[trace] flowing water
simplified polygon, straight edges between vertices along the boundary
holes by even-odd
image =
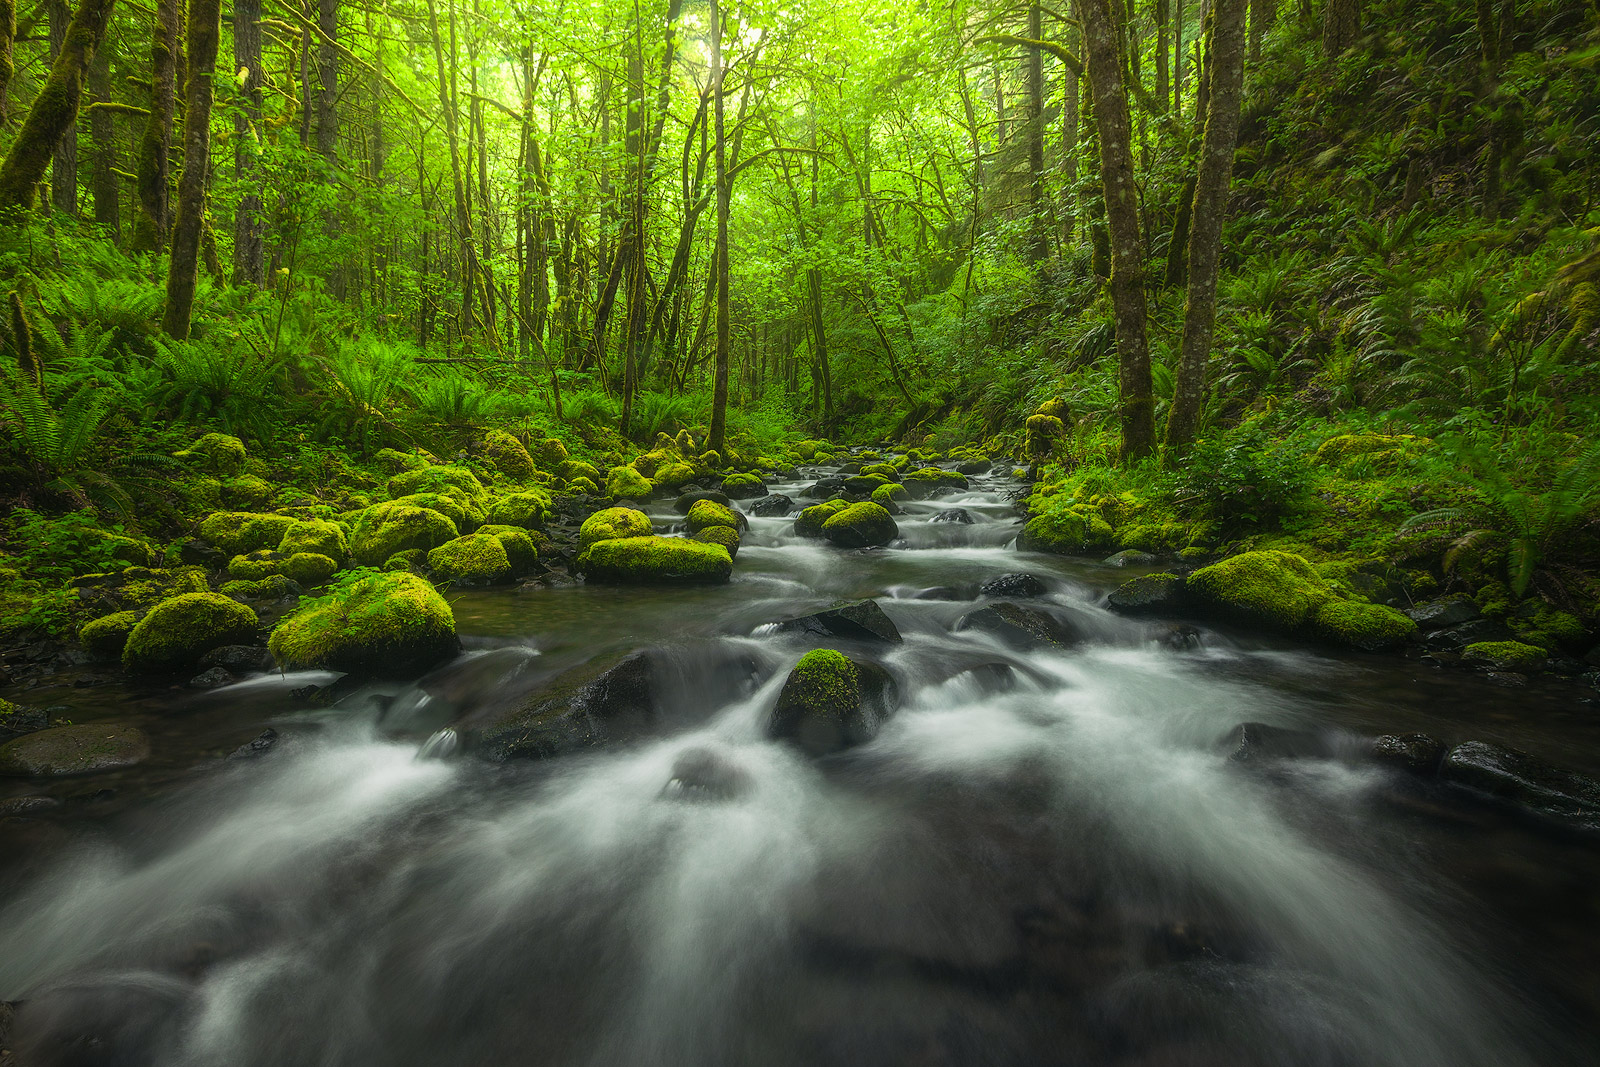
[[[1015,552],[1014,484],[995,476],[954,497],[909,506],[897,547],[856,553],[793,537],[790,519],[754,518],[729,586],[683,590],[591,588],[461,594],[454,606],[469,652],[419,685],[374,687],[333,708],[309,709],[288,691],[330,675],[265,676],[203,696],[104,687],[78,695],[81,714],[139,722],[153,735],[156,758],[137,770],[52,786],[68,802],[55,816],[12,820],[0,843],[20,858],[0,878],[0,1000],[23,1000],[15,1041],[28,1064],[1043,1065],[1545,1065],[1595,1062],[1600,989],[1595,849],[1360,760],[1360,734],[1403,728],[1506,740],[1584,768],[1600,761],[1596,716],[1561,690],[1502,693],[1393,659],[1324,656],[1208,631],[1177,641],[1169,624],[1120,620],[1096,604],[1126,571]],[[810,645],[766,625],[849,598],[875,596],[906,637],[890,650],[837,646],[879,659],[897,679],[903,704],[873,743],[817,763],[764,736],[786,670]],[[669,730],[653,740],[556,760],[492,765],[461,754],[458,735],[550,677],[608,647],[661,647]],[[1069,653],[1016,652],[977,632],[952,630],[987,577],[1024,570],[1049,579],[1044,606],[1093,636]],[[1260,768],[1231,763],[1217,741],[1244,720],[1324,730],[1347,755]],[[215,759],[270,723],[281,740],[263,759]],[[714,766],[719,789],[684,789],[684,766]],[[933,521],[959,506],[974,522]]]

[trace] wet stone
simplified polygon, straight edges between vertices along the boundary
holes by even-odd
[[[1129,549],[1115,553],[1102,561],[1106,564],[1117,567],[1150,565],[1155,562],[1155,557],[1150,553]]]
[[[49,712],[46,708],[31,706],[15,705],[11,714],[0,716],[0,744],[27,734],[46,729],[49,725]]]
[[[23,796],[0,799],[0,818],[37,816],[59,809],[63,806],[63,802],[57,798],[46,796]]]
[[[1422,632],[1427,633],[1460,625],[1478,618],[1480,613],[1475,603],[1465,598],[1452,598],[1429,602],[1404,610],[1404,614],[1414,622]]]
[[[970,513],[965,508],[951,508],[938,513],[931,518],[929,522],[940,523],[973,524],[974,520]]]
[[[206,690],[219,688],[232,684],[237,681],[236,677],[223,667],[213,667],[188,680],[188,688]]]
[[[894,623],[874,600],[863,600],[777,623],[777,631],[784,633],[801,633],[819,637],[883,643],[900,643],[903,639]]]
[[[1441,779],[1541,815],[1587,829],[1600,829],[1600,781],[1554,765],[1527,753],[1491,742],[1467,741],[1452,748],[1443,761],[1439,774]]]
[[[993,463],[988,460],[970,460],[964,461],[957,465],[956,471],[964,475],[980,475],[988,473],[993,468]]]
[[[784,517],[791,513],[794,507],[794,501],[789,497],[782,494],[772,494],[755,501],[748,506],[749,513],[759,517]]]
[[[255,738],[234,750],[226,759],[233,760],[246,760],[258,758],[266,754],[276,745],[280,738],[278,731],[269,727]]]
[[[726,493],[720,490],[699,490],[683,493],[674,501],[674,510],[685,516],[695,503],[705,499],[724,506],[730,506],[730,500]]]
[[[664,798],[689,801],[729,801],[745,796],[753,789],[754,781],[748,772],[734,763],[725,755],[709,748],[691,748],[679,754],[672,767],[671,776],[662,794]]]
[[[1107,607],[1121,615],[1154,615],[1177,613],[1185,604],[1185,579],[1175,574],[1160,573],[1145,575],[1125,581],[1108,596]]]
[[[1481,642],[1494,642],[1510,640],[1513,636],[1510,630],[1500,621],[1489,619],[1476,619],[1445,629],[1441,629],[1428,634],[1423,643],[1426,650],[1437,652],[1458,652],[1468,645]]]
[[[230,645],[214,649],[202,656],[197,665],[203,668],[220,667],[236,675],[242,675],[272,669],[274,662],[270,653],[264,646]]]
[[[1285,728],[1257,722],[1247,722],[1236,726],[1220,740],[1219,747],[1226,752],[1229,760],[1236,762],[1256,762],[1281,759],[1310,758],[1322,758],[1332,755],[1332,749],[1325,737],[1312,732]]]
[[[980,596],[987,597],[1028,598],[1043,596],[1049,589],[1044,580],[1034,575],[1025,573],[1010,573],[991,578],[981,584],[978,591]]]
[[[1424,733],[1409,733],[1401,735],[1387,734],[1373,739],[1369,754],[1374,761],[1422,776],[1432,776],[1437,770],[1448,748],[1441,742]]]
[[[1069,625],[1044,612],[1010,603],[999,603],[970,612],[958,621],[955,628],[957,632],[973,630],[993,635],[1010,646],[1026,649],[1051,648],[1067,648],[1080,643],[1084,637]]]
[[[146,760],[150,754],[149,740],[141,729],[128,725],[96,723],[52,728],[31,733],[0,746],[0,775],[34,777],[56,777],[103,772],[133,766]]]

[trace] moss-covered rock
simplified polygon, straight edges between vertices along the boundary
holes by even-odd
[[[551,500],[549,494],[542,490],[527,490],[497,496],[490,502],[482,521],[487,524],[517,526],[526,529],[542,529],[549,518],[551,510]]]
[[[672,443],[683,456],[693,456],[697,449],[697,444],[692,434],[686,429],[681,429],[672,439]]]
[[[1053,417],[1065,422],[1071,417],[1071,406],[1064,398],[1056,397],[1047,400],[1040,404],[1036,410],[1036,414]]]
[[[614,500],[644,501],[648,499],[655,489],[648,478],[639,471],[631,467],[619,466],[611,468],[606,477],[605,491]]]
[[[612,507],[595,512],[584,521],[579,532],[579,545],[581,549],[599,541],[620,538],[648,536],[653,532],[652,522],[644,512],[629,507]]]
[[[721,488],[725,495],[734,500],[752,499],[767,495],[767,487],[760,476],[752,473],[732,473],[722,479]]]
[[[270,505],[275,498],[277,492],[272,485],[261,478],[248,474],[242,474],[225,480],[220,483],[221,500],[229,507],[239,509],[259,509]]]
[[[842,500],[831,500],[804,509],[795,516],[794,529],[797,536],[816,538],[822,538],[822,529],[826,521],[849,506],[849,502]]]
[[[206,592],[180,595],[157,603],[130,631],[122,655],[122,662],[127,669],[141,673],[161,673],[175,671],[194,665],[207,651],[226,645],[247,644],[254,640],[258,622],[254,612],[224,594]]]
[[[117,612],[92,620],[79,629],[79,638],[87,651],[101,659],[119,659],[129,635],[141,617],[140,613],[131,610]]]
[[[106,534],[102,545],[109,550],[112,559],[127,565],[148,567],[156,562],[156,552],[148,542],[118,534]]]
[[[846,478],[844,484],[847,491],[852,494],[861,495],[869,495],[878,488],[890,482],[885,476],[878,474],[856,474]]]
[[[277,546],[277,551],[287,556],[292,556],[298,553],[314,553],[341,563],[349,556],[348,542],[343,527],[337,523],[325,520],[298,521],[286,531]]]
[[[288,558],[274,551],[266,550],[259,551],[233,557],[228,564],[228,574],[231,579],[243,581],[258,581],[281,573],[281,565]]]
[[[945,490],[959,490],[969,488],[968,477],[957,472],[929,466],[917,469],[903,475],[901,481],[913,499],[925,499]]]
[[[1066,435],[1063,420],[1053,415],[1040,413],[1030,416],[1024,423],[1025,432],[1024,451],[1029,457],[1035,459],[1044,459],[1051,455],[1058,441]]]
[[[866,501],[848,505],[826,519],[821,526],[822,536],[834,544],[848,548],[878,547],[886,545],[899,536],[897,524],[887,510],[879,504]]]
[[[478,529],[478,534],[495,537],[499,541],[507,556],[514,574],[525,572],[534,566],[538,557],[538,546],[527,531],[516,526],[489,524]]]
[[[1338,469],[1354,458],[1363,456],[1374,457],[1397,452],[1424,439],[1409,435],[1389,435],[1366,433],[1338,435],[1327,440],[1316,450],[1315,459],[1319,462]],[[1382,462],[1390,462],[1392,457],[1385,456]]]
[[[686,462],[677,461],[665,464],[658,468],[652,479],[653,484],[659,488],[667,490],[676,490],[696,478],[699,474],[694,467]]]
[[[119,571],[78,576],[70,582],[77,590],[79,599],[87,606],[106,614],[116,611],[146,607],[168,598],[188,593],[208,591],[209,585],[205,571],[197,566],[169,569],[154,569],[142,567],[129,567]]]
[[[610,583],[718,583],[727,581],[731,574],[732,557],[723,546],[673,537],[642,536],[600,540],[588,546],[577,556],[576,569],[591,581]]]
[[[580,494],[588,496],[597,496],[601,494],[598,483],[584,477],[578,477],[566,483],[566,491],[573,494]]]
[[[908,493],[904,486],[898,483],[888,483],[879,486],[873,490],[870,496],[870,501],[882,507],[892,515],[901,513],[899,502],[908,498]]]
[[[461,494],[453,492],[425,492],[410,494],[397,498],[390,503],[402,506],[424,508],[437,512],[449,518],[459,531],[468,532],[480,525],[486,517],[484,510]]]
[[[859,475],[880,477],[889,482],[898,482],[901,474],[893,464],[880,462],[864,466]]]
[[[300,589],[298,583],[281,574],[275,574],[259,580],[233,580],[222,584],[218,591],[225,596],[257,600],[277,600],[290,595],[298,595]]]
[[[1124,582],[1108,596],[1107,607],[1121,614],[1136,615],[1168,614],[1182,609],[1185,593],[1185,580],[1181,575],[1166,573],[1156,573],[1139,576]]]
[[[221,511],[212,514],[201,522],[198,532],[200,537],[230,554],[240,554],[266,548],[275,548],[282,541],[284,534],[299,521],[287,515]]]
[[[425,570],[427,565],[427,550],[417,549],[411,549],[398,552],[391,556],[384,562],[382,569],[386,571],[407,571],[415,573],[419,573]]]
[[[1519,641],[1550,651],[1577,651],[1588,642],[1589,634],[1581,621],[1569,613],[1541,605],[1536,601],[1527,601],[1508,614],[1505,622]]]
[[[812,757],[824,756],[870,741],[895,708],[896,688],[891,677],[881,668],[869,663],[857,663],[836,650],[816,649],[804,655],[786,678],[769,724],[769,736],[790,742]]]
[[[593,464],[580,460],[567,460],[559,465],[556,472],[559,477],[568,482],[583,478],[597,485],[602,481],[602,474]]]
[[[1026,522],[1018,537],[1017,546],[1019,550],[1045,552],[1063,555],[1077,555],[1098,552],[1111,546],[1114,536],[1110,526],[1099,514],[1059,509],[1035,515]]]
[[[378,451],[375,455],[377,462],[387,469],[396,473],[407,471],[419,470],[430,465],[431,457],[425,457],[419,454],[402,452],[386,447]]]
[[[351,553],[356,562],[366,566],[378,565],[398,552],[409,549],[430,550],[459,536],[459,530],[449,518],[431,509],[392,504],[378,504],[362,511],[354,522],[350,537]]]
[[[280,563],[279,573],[304,587],[313,587],[321,585],[328,581],[339,568],[339,563],[329,556],[314,552],[296,552]]]
[[[728,551],[730,558],[736,559],[741,542],[740,534],[736,528],[719,525],[705,527],[692,536],[695,541],[722,546]]]
[[[537,469],[530,453],[520,440],[503,430],[492,430],[484,437],[483,451],[501,473],[516,478],[526,478],[532,476]]]
[[[692,504],[687,514],[687,522],[689,530],[694,533],[711,526],[726,526],[738,529],[740,522],[739,516],[732,508],[708,499],[701,499]]]
[[[1187,588],[1194,602],[1223,616],[1280,631],[1292,631],[1309,623],[1324,604],[1335,597],[1335,592],[1303,557],[1285,551],[1266,550],[1242,553],[1197,571],[1188,578]]]
[[[1543,669],[1546,662],[1546,655],[1543,649],[1516,641],[1489,641],[1470,644],[1462,650],[1462,661],[1493,670],[1529,673]]]
[[[1313,631],[1324,640],[1345,646],[1370,651],[1387,650],[1401,646],[1417,634],[1417,625],[1396,609],[1355,599],[1329,599],[1318,607],[1313,618]]]
[[[555,438],[545,438],[534,444],[530,450],[539,463],[548,469],[556,468],[569,459],[569,452],[564,443]]]
[[[390,479],[387,486],[391,497],[397,498],[416,493],[449,493],[454,491],[469,500],[477,500],[484,495],[484,486],[471,471],[458,466],[442,465],[398,473]]]
[[[492,535],[470,534],[453,540],[428,552],[428,566],[438,578],[457,582],[489,584],[509,579],[512,571],[510,560],[501,541]]]
[[[238,437],[219,433],[207,433],[195,441],[186,449],[175,454],[177,458],[188,460],[213,474],[228,476],[236,474],[243,469],[247,458],[246,448]]]
[[[416,677],[459,651],[453,615],[447,602],[424,578],[403,571],[366,575],[341,585],[325,597],[307,603],[279,624],[272,634],[268,645],[281,668],[322,667],[363,676]]]

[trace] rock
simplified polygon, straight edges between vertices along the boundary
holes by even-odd
[[[1463,663],[1485,668],[1492,671],[1534,672],[1544,669],[1547,657],[1543,649],[1515,641],[1484,641],[1467,645],[1462,652]]]
[[[1318,606],[1312,620],[1312,630],[1322,639],[1347,647],[1373,652],[1397,648],[1413,639],[1417,632],[1417,624],[1394,608],[1354,599],[1331,599]]]
[[[219,688],[232,684],[237,680],[232,674],[222,667],[213,667],[190,679],[187,687],[194,689],[207,690]]]
[[[891,676],[878,665],[853,661],[836,650],[819,649],[806,653],[791,671],[782,688],[769,725],[769,736],[791,742],[812,757],[824,756],[870,741],[897,705],[897,688]]]
[[[363,577],[279,623],[269,639],[269,649],[283,668],[322,667],[361,676],[415,677],[459,651],[454,619],[448,603],[426,580],[406,572],[394,571]]]
[[[1131,549],[1116,552],[1102,561],[1106,564],[1117,567],[1149,565],[1155,563],[1155,556],[1150,553]]]
[[[15,817],[27,817],[41,815],[61,808],[64,804],[60,799],[47,796],[35,795],[0,799],[0,819]],[[6,1035],[4,1026],[0,1024],[0,1049],[3,1049]],[[0,1064],[6,1062],[0,1058]]]
[[[1170,614],[1180,612],[1185,604],[1185,579],[1180,575],[1168,573],[1157,573],[1139,576],[1122,583],[1108,598],[1107,605],[1112,611],[1127,615],[1147,615]]]
[[[1025,573],[1008,573],[987,580],[979,586],[978,593],[982,597],[1029,598],[1043,596],[1049,589],[1044,580],[1034,575]]]
[[[588,546],[577,557],[574,568],[590,581],[619,584],[642,583],[689,583],[712,584],[726,582],[732,574],[732,556],[721,546],[678,537],[647,536],[603,540]]]
[[[903,475],[901,481],[911,499],[917,500],[926,499],[949,491],[967,489],[970,484],[965,476],[957,472],[929,466],[917,469]]]
[[[228,476],[238,474],[243,468],[247,458],[246,450],[241,440],[235,436],[212,432],[202,436],[184,450],[174,454],[175,458],[187,460],[212,474]]]
[[[1200,632],[1192,626],[1181,624],[1168,625],[1157,639],[1160,644],[1174,651],[1184,652],[1201,650],[1204,646]]]
[[[300,587],[313,587],[325,584],[339,568],[339,564],[331,557],[317,553],[305,552],[297,552],[290,556],[279,565],[280,574]]]
[[[1018,535],[1017,548],[1022,551],[1035,551],[1063,555],[1078,555],[1098,550],[1110,545],[1113,534],[1110,525],[1097,514],[1082,515],[1075,512],[1060,510],[1034,516],[1027,521]]]
[[[428,551],[458,537],[460,529],[450,518],[432,509],[391,503],[375,505],[360,512],[352,526],[350,548],[355,561],[364,566],[378,566],[399,552],[411,550]]]
[[[729,506],[709,500],[701,500],[693,504],[687,514],[687,526],[692,534],[713,526],[723,526],[737,530],[740,526],[741,516]]]
[[[848,502],[841,500],[834,500],[808,507],[799,512],[794,521],[794,532],[800,537],[819,538],[823,537],[822,528],[826,521],[849,506]]]
[[[467,500],[476,500],[484,495],[484,487],[473,472],[463,467],[448,465],[437,465],[399,472],[390,478],[387,485],[390,495],[395,498],[417,493],[438,493],[451,495]]]
[[[1186,588],[1194,604],[1220,616],[1282,632],[1292,631],[1310,622],[1317,609],[1336,594],[1303,557],[1282,551],[1266,550],[1242,553],[1197,571],[1188,578]]]
[[[693,534],[692,539],[699,542],[721,546],[726,549],[732,559],[736,559],[741,540],[738,530],[728,526],[716,525],[706,527]]]
[[[69,585],[77,590],[78,598],[90,612],[100,615],[148,607],[164,599],[187,593],[207,592],[210,588],[206,572],[198,566],[187,566],[176,569],[155,569],[140,567],[129,567],[117,572],[83,575],[71,579]]]
[[[686,750],[677,757],[672,768],[671,777],[662,792],[662,797],[679,800],[723,802],[738,799],[748,794],[755,784],[749,773],[732,762],[727,756],[712,749],[696,747]]]
[[[26,734],[46,729],[49,725],[49,714],[44,708],[19,704],[0,698],[0,743]]]
[[[1506,641],[1512,638],[1511,630],[1498,620],[1479,618],[1429,633],[1422,643],[1427,650],[1437,652],[1457,652],[1474,643]]]
[[[1438,769],[1447,749],[1443,743],[1424,733],[1409,733],[1401,735],[1381,735],[1373,740],[1369,754],[1374,761],[1424,777],[1431,777]]]
[[[1445,757],[1438,774],[1441,779],[1531,811],[1590,829],[1600,829],[1600,783],[1588,776],[1557,767],[1524,752],[1489,742],[1470,741],[1454,746]]]
[[[647,536],[653,532],[652,522],[645,513],[633,507],[619,506],[599,510],[585,519],[579,531],[579,545],[580,549],[602,540],[628,537]]]
[[[1016,670],[1009,664],[997,662],[978,665],[961,672],[955,677],[971,679],[985,695],[1012,691],[1017,685]]]
[[[55,777],[95,773],[133,766],[146,760],[150,754],[149,740],[142,730],[129,725],[105,723],[93,723],[52,728],[30,733],[0,746],[0,776]]]
[[[240,746],[227,756],[227,760],[246,760],[259,758],[271,750],[279,742],[280,736],[275,729],[267,728],[260,735]]]
[[[730,505],[731,499],[728,494],[720,490],[692,490],[682,494],[674,501],[674,509],[680,514],[687,515],[695,504],[704,500],[726,507]]]
[[[606,493],[614,500],[641,501],[646,500],[654,493],[654,485],[638,471],[628,466],[618,466],[612,468],[607,474],[605,482]]]
[[[777,623],[777,631],[785,633],[802,633],[828,638],[884,643],[901,643],[902,637],[894,623],[874,600],[869,599],[840,605],[830,609]]]
[[[500,495],[491,500],[485,510],[481,521],[485,524],[512,526],[530,530],[543,528],[550,521],[552,502],[548,494],[542,490],[526,490]]]
[[[767,517],[785,517],[793,510],[794,502],[790,497],[782,494],[773,494],[757,500],[749,506],[749,513],[756,516]]]
[[[458,537],[430,551],[427,558],[429,567],[439,579],[467,584],[490,584],[509,580],[512,575],[512,567],[504,546],[498,537],[478,533]]]
[[[272,656],[268,649],[262,646],[242,645],[228,645],[212,649],[200,658],[197,665],[206,669],[219,667],[235,675],[242,675],[271,669],[274,665]]]
[[[1495,685],[1508,688],[1519,688],[1528,685],[1528,679],[1526,675],[1512,672],[1490,670],[1484,674],[1484,679]]]
[[[299,523],[298,519],[282,515],[224,511],[213,513],[201,522],[198,531],[200,537],[232,555],[242,554],[261,549],[276,548],[288,531]]]
[[[1225,751],[1230,760],[1236,762],[1256,762],[1276,759],[1299,758],[1322,758],[1332,754],[1332,747],[1324,737],[1315,733],[1254,722],[1238,724],[1218,742],[1218,747]]]
[[[658,711],[653,664],[647,652],[606,655],[565,673],[488,726],[482,727],[472,735],[472,743],[479,753],[494,761],[557,756],[608,742],[642,736],[655,727]]]
[[[307,520],[298,522],[287,529],[276,547],[278,552],[286,556],[292,556],[297,553],[311,553],[326,557],[340,564],[349,556],[348,544],[343,528],[335,522],[324,520]]]
[[[513,574],[522,574],[538,567],[539,544],[535,542],[534,537],[539,537],[542,543],[549,544],[542,534],[532,534],[520,527],[495,524],[487,524],[479,527],[477,535],[493,537],[499,541],[511,566]]]
[[[277,600],[290,596],[299,596],[304,591],[299,584],[280,574],[274,574],[256,581],[236,580],[223,583],[217,591],[232,598],[250,600]]]
[[[974,520],[969,512],[962,508],[952,508],[935,514],[929,521],[935,523],[947,523],[972,524]]]
[[[491,430],[486,435],[482,445],[483,452],[501,473],[517,478],[526,478],[534,474],[536,469],[532,456],[519,439],[501,430]]]
[[[1464,596],[1442,600],[1437,600],[1404,610],[1404,614],[1414,622],[1422,632],[1427,633],[1456,626],[1478,618],[1480,613],[1475,603]]]
[[[90,653],[101,660],[120,659],[129,635],[141,617],[136,611],[122,611],[95,619],[80,628],[79,639]]]
[[[767,495],[767,488],[760,476],[752,473],[734,473],[724,477],[722,484],[723,492],[732,500],[753,499]]]
[[[159,673],[175,671],[194,665],[205,653],[222,646],[248,643],[256,634],[258,620],[254,611],[220,593],[185,594],[162,601],[143,617],[129,634],[122,656],[123,665],[132,672]]]
[[[960,463],[956,467],[957,472],[964,475],[980,475],[988,473],[993,468],[993,463],[986,459],[977,459],[975,460],[966,460]]]
[[[835,545],[846,548],[882,547],[900,536],[898,527],[886,509],[880,505],[867,501],[847,505],[826,519],[821,526],[822,536]]]
[[[902,514],[903,510],[898,502],[909,498],[904,486],[897,483],[889,483],[880,486],[873,490],[870,496],[871,501],[883,507],[892,515]]]
[[[801,496],[810,499],[826,500],[844,492],[846,487],[846,479],[842,477],[827,477],[819,480],[801,492]]]
[[[974,630],[993,635],[1005,643],[1023,649],[1046,648],[1069,648],[1082,642],[1083,636],[1070,626],[1044,612],[1010,603],[1003,602],[981,608],[962,616],[955,626],[956,631]]]

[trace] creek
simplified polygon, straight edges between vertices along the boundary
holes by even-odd
[[[1572,835],[1363,759],[1366,737],[1409,730],[1502,741],[1589,773],[1600,769],[1600,716],[1554,682],[1509,692],[1397,657],[1326,653],[1216,629],[1116,617],[1099,605],[1128,569],[1015,551],[1017,483],[997,474],[935,501],[906,504],[896,546],[853,552],[793,536],[791,519],[754,517],[727,586],[470,591],[450,596],[467,652],[415,685],[373,685],[327,709],[290,695],[330,674],[263,675],[207,694],[106,684],[64,696],[78,719],[135,722],[151,734],[154,758],[137,768],[47,786],[0,779],[0,797],[48,793],[61,808],[0,822],[0,998],[18,1002],[18,1064],[639,1065],[1282,1065],[1506,1067],[1597,1062],[1600,1034],[1600,849]],[[897,681],[901,707],[871,743],[815,762],[767,736],[767,721],[789,667],[818,641],[768,624],[864,596],[876,599],[905,639],[883,646],[827,643],[884,665]],[[600,651],[655,648],[663,725],[652,738],[551,760],[489,763],[457,749],[457,735]],[[1068,651],[1021,651],[956,621],[979,605],[979,583],[1015,571],[1042,576],[1049,592],[1031,602],[1092,636]],[[1307,729],[1325,738],[1324,754],[1261,765],[1230,760],[1222,739],[1244,721]],[[279,741],[258,759],[218,759],[269,726]],[[715,766],[717,789],[686,788],[685,763]],[[822,470],[773,489],[796,497]],[[651,506],[659,529],[680,520],[667,506]],[[935,521],[957,507],[973,521]]]

